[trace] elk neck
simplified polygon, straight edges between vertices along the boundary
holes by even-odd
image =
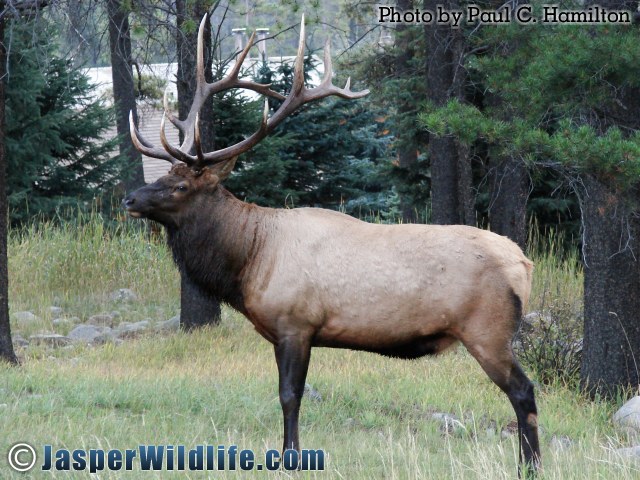
[[[263,239],[264,227],[271,209],[259,207],[239,200],[220,185],[212,193],[200,196],[190,207],[176,228],[167,226],[167,239],[175,260],[182,274],[186,274],[197,285],[205,291],[238,310],[244,313],[244,301],[242,288],[245,273],[250,267],[252,261],[259,257]]]

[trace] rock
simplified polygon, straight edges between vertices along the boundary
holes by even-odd
[[[71,343],[71,339],[68,337],[59,334],[45,333],[38,334],[32,335],[28,338],[32,344],[36,344],[47,345],[53,347],[60,347],[68,345]]]
[[[136,294],[130,289],[125,288],[121,288],[111,293],[110,298],[112,301],[119,302],[130,302],[137,301],[138,298]]]
[[[304,392],[303,396],[304,396],[312,400],[320,402],[323,400],[321,395],[317,390],[313,388],[313,386],[307,383],[305,383]]]
[[[29,345],[29,342],[20,335],[19,334],[15,334],[13,335],[12,336],[12,340],[14,347],[25,347]]]
[[[541,327],[546,328],[554,324],[554,318],[547,314],[538,311],[534,311],[529,313],[523,317],[520,329],[523,333],[529,333],[534,330]]]
[[[500,434],[502,439],[506,439],[512,436],[517,434],[518,430],[518,424],[516,420],[510,422],[502,429]]]
[[[29,311],[20,311],[12,314],[13,319],[18,322],[23,323],[31,322],[36,321],[39,319],[36,315]]]
[[[116,343],[116,339],[117,340],[113,331],[107,327],[105,327],[105,330],[95,337],[93,343],[98,345],[102,345],[108,343]]]
[[[451,419],[453,419],[458,420],[458,419],[454,414],[442,412],[434,412],[432,413],[431,414],[431,419],[436,421],[445,422]]]
[[[449,413],[441,412],[432,412],[431,415],[431,419],[440,422],[439,430],[442,435],[456,435],[465,434],[467,430],[464,424],[454,415]]]
[[[120,311],[116,310],[114,310],[109,313],[114,319],[120,318],[121,316],[121,315]]]
[[[621,427],[631,429],[636,431],[640,431],[640,396],[635,396],[624,404],[614,415],[613,418],[614,423]]]
[[[49,313],[54,317],[58,317],[63,314],[63,309],[60,307],[54,306],[50,306],[49,309]]]
[[[627,457],[636,457],[634,458],[640,459],[640,445],[638,445],[633,447],[623,448],[616,449],[616,452],[622,456]]]
[[[497,433],[498,429],[496,420],[488,420],[490,421],[484,423],[483,426],[486,435],[490,437],[494,437]]]
[[[573,446],[574,442],[570,437],[563,435],[553,435],[551,441],[551,446],[554,450],[559,451],[565,450]]]
[[[156,325],[156,329],[160,331],[177,331],[180,327],[180,317],[181,316],[177,315],[166,321],[160,322]]]
[[[98,337],[106,333],[111,333],[111,327],[98,326],[87,324],[80,324],[75,327],[69,332],[68,337],[74,341],[79,342],[90,343],[94,343]]]
[[[124,338],[132,338],[137,336],[143,332],[146,331],[149,325],[149,320],[144,320],[139,322],[133,323],[124,322],[119,325],[114,331],[115,337],[123,339]]]
[[[52,322],[53,326],[60,327],[61,327],[73,324],[72,323],[71,319],[65,318],[56,318],[52,320]]]
[[[89,318],[87,322],[89,324],[99,326],[105,326],[112,327],[114,323],[114,320],[112,316],[107,314],[97,314],[99,315],[94,315]]]

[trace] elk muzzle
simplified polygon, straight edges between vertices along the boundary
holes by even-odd
[[[138,218],[142,217],[142,213],[135,210],[136,206],[136,192],[132,192],[126,196],[122,203],[122,206],[127,212],[131,217]]]

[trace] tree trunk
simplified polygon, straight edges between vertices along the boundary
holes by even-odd
[[[410,94],[401,94],[398,98],[398,115],[396,137],[398,141],[398,159],[400,168],[406,170],[411,169],[417,161],[417,149],[414,128],[407,126],[416,124],[417,120],[416,101]],[[411,64],[414,54],[409,35],[411,27],[405,24],[397,24],[395,37],[396,41],[395,74],[398,79],[405,79],[410,76]],[[404,223],[414,223],[417,219],[415,207],[409,195],[401,195],[400,204],[402,219]],[[397,10],[404,11],[411,10],[413,6],[413,0],[397,0]]]
[[[17,360],[13,348],[11,336],[8,303],[8,259],[7,252],[8,218],[6,184],[7,180],[7,161],[5,155],[5,99],[4,86],[6,79],[6,52],[4,40],[5,21],[3,17],[0,21],[0,63],[0,186],[0,359],[16,364]],[[5,2],[0,0],[0,11],[4,11]]]
[[[529,195],[529,178],[527,170],[522,160],[508,156],[497,160],[498,164],[493,166],[489,175],[490,179],[490,191],[489,216],[490,228],[494,232],[508,237],[519,245],[524,251],[527,240],[526,206]]]
[[[469,214],[468,204],[472,194],[470,187],[472,183],[468,156],[461,152],[458,144],[452,136],[430,136],[428,150],[431,167],[431,184],[432,222],[438,224],[474,223],[476,218],[466,218]],[[433,23],[424,26],[427,44],[427,97],[435,107],[443,107],[451,98],[463,98],[462,85],[465,74],[460,56],[464,49],[464,37],[460,31],[449,26]],[[438,0],[424,0],[425,10],[435,11],[440,4],[447,10],[457,9],[457,2],[450,1],[443,3]]]
[[[201,19],[208,11],[204,1],[188,2],[184,0],[176,0],[177,21],[176,40],[178,60],[177,86],[180,118],[186,118],[192,103],[196,87],[196,65],[197,39],[198,29],[185,29],[185,22],[192,20],[186,24],[199,26]],[[220,323],[221,308],[219,302],[214,298],[204,293],[189,281],[186,275],[182,274],[181,281],[181,325],[183,329],[190,330],[204,325]],[[213,104],[210,97],[205,103],[200,113],[200,127],[203,150],[210,151],[215,149],[215,137]],[[204,32],[205,48],[205,77],[207,81],[212,82],[212,69],[211,32],[210,22],[208,21]]]
[[[119,136],[119,152],[128,158],[131,169],[130,174],[123,184],[126,191],[131,191],[144,186],[144,174],[141,154],[133,147],[129,131],[129,112],[133,112],[134,118],[137,122],[137,113],[131,55],[131,43],[128,16],[128,11],[121,0],[107,0],[107,9],[109,20],[109,33],[113,86],[113,94],[116,110],[117,132]]]
[[[591,176],[585,176],[583,182],[585,187],[580,196],[583,215],[585,268],[584,273],[584,338],[581,377],[582,385],[594,396],[598,393],[611,397],[615,396],[617,388],[630,386],[637,387],[640,381],[638,370],[640,361],[640,323],[637,316],[640,310],[640,221],[637,211],[633,211],[625,203],[625,199],[638,198],[638,192],[623,195]]]
[[[495,161],[490,160],[491,169],[489,173],[490,191],[490,199],[488,212],[490,227],[493,232],[509,237],[524,250],[526,248],[527,238],[526,207],[530,191],[529,177],[527,169],[522,160],[507,155],[495,159]],[[493,109],[501,112],[502,119],[507,122],[512,122],[512,114],[509,105],[499,96],[487,91],[485,99],[487,105]],[[509,56],[519,48],[518,40],[513,40],[507,45],[500,46],[504,55]],[[528,4],[529,0],[512,0],[510,4],[512,8],[511,21],[515,22],[515,11],[520,5]],[[492,3],[492,7],[497,9],[505,3],[502,0]]]

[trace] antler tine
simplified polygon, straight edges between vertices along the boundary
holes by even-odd
[[[331,85],[332,81],[332,73],[333,75],[332,66],[332,62],[330,48],[330,38],[328,37],[325,43],[324,50],[324,75],[322,80],[321,85]]]
[[[244,49],[239,53],[235,63],[233,67],[227,76],[228,77],[222,80],[226,80],[230,83],[237,79],[241,67],[244,61],[250,50],[254,44],[255,40],[256,32],[254,31],[251,36]],[[217,82],[210,85],[210,88],[217,84],[221,82]]]
[[[204,156],[202,148],[201,137],[199,125],[199,114],[200,113],[196,114],[194,137],[196,150],[197,160],[198,158],[198,164],[204,164]]]
[[[135,125],[133,115],[133,111],[130,111],[129,117],[130,131],[132,142],[135,148],[142,153],[147,156],[168,161],[173,164],[174,164],[178,161],[169,154],[169,153],[162,149],[155,147],[142,136]]]
[[[333,73],[332,66],[332,62],[330,52],[330,39],[326,40],[324,52],[324,76],[320,85],[312,89],[306,91],[305,101],[317,100],[331,95],[335,95],[345,99],[356,99],[361,98],[370,93],[368,89],[358,92],[352,92],[350,89],[350,77],[348,78],[344,88],[341,89],[333,85],[332,80]]]
[[[306,92],[304,85],[304,63],[305,41],[305,19],[303,13],[301,21],[300,33],[297,52],[294,67],[294,76],[291,90],[283,103],[280,107],[273,115],[269,121],[269,131],[273,130],[280,122],[301,105],[306,102],[305,96]]]
[[[168,100],[168,88],[166,88],[163,97],[163,102],[164,112],[175,127],[179,129],[182,134],[185,135],[184,126],[184,122],[175,117],[171,111]]]
[[[206,85],[206,82],[204,70],[205,69],[204,62],[204,32],[208,18],[208,14],[205,14],[202,19],[199,28],[198,32],[197,45],[197,67],[196,65],[197,85],[198,87]]]
[[[304,63],[305,41],[305,19],[303,13],[301,23],[299,40],[297,54],[294,69],[294,78],[291,93],[295,92],[296,94],[304,89]]]
[[[166,113],[163,113],[160,128],[160,140],[162,145],[166,152],[174,158],[178,160],[182,161],[188,165],[192,165],[196,163],[196,158],[181,150],[181,148],[178,148],[170,144],[166,136],[165,127]]]

